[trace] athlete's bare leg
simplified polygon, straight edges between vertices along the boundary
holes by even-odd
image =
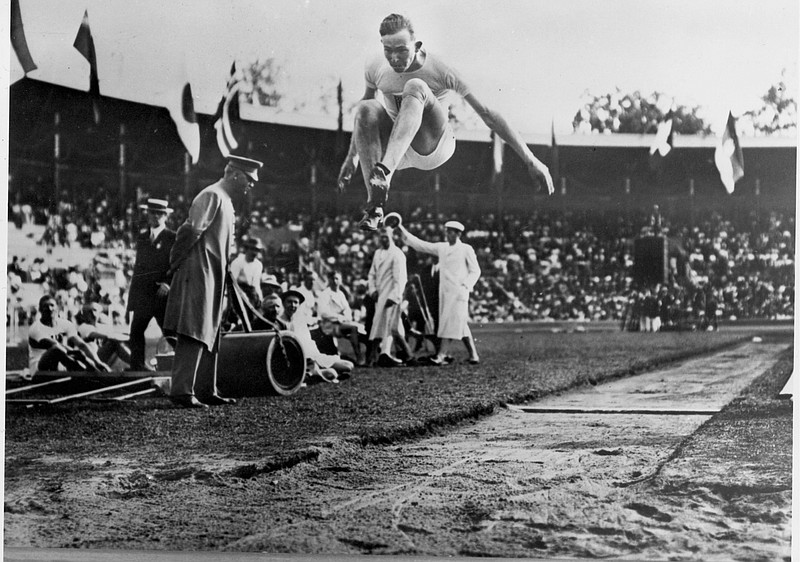
[[[395,171],[409,147],[413,147],[416,152],[422,155],[428,155],[435,151],[448,122],[447,112],[434,95],[427,84],[419,79],[411,79],[405,84],[401,106],[382,158],[380,162],[388,169],[390,174]]]

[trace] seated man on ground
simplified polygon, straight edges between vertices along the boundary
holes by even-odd
[[[338,355],[334,355],[321,353],[312,338],[308,328],[307,319],[298,311],[305,298],[296,290],[289,290],[283,293],[283,301],[284,311],[278,318],[286,325],[287,329],[294,333],[304,350],[308,361],[307,376],[318,376],[329,382],[336,382],[340,379],[347,378],[354,367],[353,363],[342,358]]]
[[[39,318],[30,326],[28,339],[29,347],[29,368],[31,374],[41,371],[55,371],[59,370],[76,371],[111,372],[111,368],[99,358],[91,348],[78,334],[75,324],[58,316],[58,311],[55,299],[50,295],[44,295],[39,302]]]
[[[260,311],[261,316],[270,323],[266,323],[259,318],[255,318],[252,324],[253,330],[274,330],[272,329],[287,330],[286,324],[282,321],[280,317],[283,312],[281,297],[276,294],[271,294],[264,297]]]
[[[84,304],[77,318],[78,323],[77,328],[78,335],[87,343],[102,361],[112,366],[116,359],[130,365],[131,361],[131,351],[127,344],[129,337],[116,328],[102,312],[102,305],[94,302]]]
[[[339,338],[346,338],[350,343],[356,356],[358,366],[366,363],[365,354],[361,348],[361,333],[365,339],[366,334],[362,326],[353,320],[353,314],[347,297],[342,289],[342,276],[340,272],[331,269],[328,273],[328,287],[321,292],[318,301],[318,312],[320,320],[320,328],[323,334]]]

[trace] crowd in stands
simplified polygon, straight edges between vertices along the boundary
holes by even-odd
[[[653,220],[648,212],[550,210],[529,214],[440,216],[419,207],[402,218],[408,230],[430,241],[443,236],[442,222],[456,218],[466,225],[465,241],[474,247],[483,273],[470,299],[472,321],[478,323],[547,320],[624,320],[631,316],[630,304],[645,298],[633,281],[633,240]],[[731,217],[710,211],[692,218],[666,215],[659,218],[662,232],[680,243],[692,272],[690,281],[678,274],[667,287],[652,287],[650,292],[669,294],[671,306],[697,314],[696,293],[715,304],[715,316],[726,319],[791,317],[794,313],[794,215],[789,212],[750,212]],[[8,249],[9,305],[23,300],[19,293],[25,286],[38,285],[41,292],[54,294],[64,314],[73,319],[87,302],[100,303],[113,322],[124,323],[125,297],[133,266],[135,235],[141,219],[134,201],[122,208],[101,190],[89,197],[75,199],[64,193],[56,208],[15,197],[9,198],[9,228],[23,228],[32,222],[45,227],[38,244],[49,248],[64,247],[94,250],[92,262],[57,270],[46,256],[33,258]],[[290,215],[257,198],[238,216],[237,238],[240,243],[257,234],[264,242],[264,275],[274,275],[283,288],[302,285],[302,270],[313,269],[321,280],[330,268],[342,272],[344,288],[352,302],[356,321],[364,315],[360,302],[376,241],[358,229],[352,215],[311,217],[309,213]],[[173,230],[184,220],[189,202],[179,197],[170,203],[176,212],[169,218]],[[28,323],[36,307],[16,307],[14,322]],[[428,262],[406,249],[410,274]]]

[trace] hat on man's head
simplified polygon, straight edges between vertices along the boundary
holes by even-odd
[[[261,284],[264,285],[271,286],[281,291],[282,287],[278,281],[275,275],[266,274],[261,277]]]
[[[250,249],[260,252],[264,250],[263,244],[259,238],[253,237],[254,238],[249,238],[242,243],[243,248]]]
[[[157,212],[170,213],[174,210],[168,206],[168,202],[163,199],[152,198],[148,198],[145,204],[140,205],[140,208],[144,210]]]
[[[283,292],[281,296],[282,300],[286,300],[288,297],[293,296],[298,298],[301,304],[306,300],[303,294],[293,289],[288,290]]]
[[[243,172],[246,175],[256,183],[258,180],[258,170],[263,167],[263,163],[259,161],[243,157],[232,155],[228,157],[228,164],[232,167]]]
[[[461,222],[452,220],[451,221],[447,221],[443,226],[447,229],[451,229],[456,230],[460,232],[464,232],[465,228],[463,224]]]

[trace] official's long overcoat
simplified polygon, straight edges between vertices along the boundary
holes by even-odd
[[[187,219],[178,229],[176,241],[172,249],[170,261],[174,273],[167,303],[164,331],[172,331],[198,340],[205,344],[210,351],[214,351],[218,332],[222,321],[225,279],[233,244],[234,232],[234,210],[230,195],[223,189],[221,180],[201,191],[192,202]]]

